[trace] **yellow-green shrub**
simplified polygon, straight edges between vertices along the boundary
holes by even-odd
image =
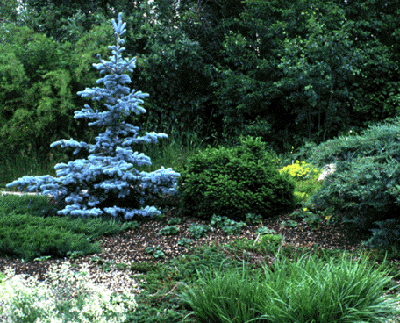
[[[296,186],[294,194],[296,204],[305,203],[311,196],[315,192],[320,189],[323,183],[318,181],[318,176],[324,171],[313,167],[312,165],[307,163],[304,161],[300,162],[296,160],[296,163],[287,166],[279,170],[281,174],[285,173],[295,180]]]
[[[298,181],[317,178],[323,171],[313,167],[312,165],[307,163],[303,161],[299,163],[299,161],[296,161],[296,163],[287,166],[278,171],[281,173],[286,172],[287,172],[297,181]]]
[[[318,177],[315,177],[310,179],[302,181],[296,182],[296,186],[294,194],[295,198],[295,202],[298,203],[307,202],[310,197],[323,186],[323,181],[318,181]]]
[[[303,192],[300,192],[296,191],[294,192],[295,202],[297,204],[301,204],[302,202],[306,202],[308,200],[309,196],[309,195]]]

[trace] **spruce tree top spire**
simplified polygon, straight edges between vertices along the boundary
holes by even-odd
[[[138,209],[138,207],[160,192],[173,195],[177,193],[174,188],[176,184],[176,178],[181,174],[174,172],[171,168],[159,170],[149,173],[132,169],[133,165],[151,165],[150,158],[143,154],[133,153],[129,146],[133,143],[152,142],[157,143],[158,138],[168,138],[167,133],[148,133],[143,137],[137,137],[139,128],[123,122],[119,122],[120,118],[129,116],[131,110],[137,114],[147,112],[137,104],[144,103],[141,99],[150,95],[139,91],[135,92],[123,85],[132,81],[128,75],[121,75],[125,71],[134,72],[136,58],[123,60],[121,53],[126,48],[118,46],[125,41],[119,37],[125,32],[125,26],[122,22],[122,13],[118,14],[118,25],[111,19],[117,41],[117,46],[108,46],[113,51],[109,62],[104,62],[98,53],[97,57],[101,63],[92,65],[99,70],[100,74],[111,73],[95,82],[104,84],[106,88],[97,88],[87,89],[76,93],[84,97],[91,97],[95,101],[106,100],[105,107],[110,111],[94,112],[87,103],[81,111],[75,111],[75,118],[90,118],[98,120],[87,125],[92,126],[107,126],[106,132],[96,137],[96,145],[89,145],[84,142],[78,142],[72,139],[53,142],[51,146],[71,147],[75,148],[74,154],[78,153],[82,148],[89,150],[88,160],[81,159],[55,165],[58,178],[50,176],[25,176],[5,186],[9,187],[17,185],[20,190],[28,184],[28,191],[41,190],[43,194],[52,194],[57,202],[64,201],[66,207],[56,213],[74,217],[97,216],[109,213],[114,217],[123,214],[125,219],[132,219],[135,215],[150,216],[154,213],[161,214],[154,206]],[[133,137],[119,138],[129,133],[133,133]],[[89,197],[88,202],[83,202],[83,198]],[[88,193],[81,193],[84,189]]]

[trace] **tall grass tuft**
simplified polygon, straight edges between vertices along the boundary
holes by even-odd
[[[249,277],[244,262],[241,270],[226,269],[205,275],[197,281],[195,285],[182,293],[181,297],[184,303],[193,309],[194,313],[200,322],[209,322],[238,323],[242,322],[301,323],[311,322],[326,323],[336,322],[341,323],[366,322],[373,323],[381,323],[394,316],[398,311],[393,306],[397,301],[391,296],[383,296],[383,288],[390,283],[391,277],[387,277],[387,272],[382,270],[383,264],[377,270],[372,270],[366,260],[365,255],[361,253],[360,262],[345,258],[347,253],[343,253],[339,263],[317,261],[315,256],[302,256],[292,263],[285,257],[278,258],[271,267],[263,266],[265,277],[261,278],[260,273],[253,277]],[[389,289],[395,289],[398,285]]]

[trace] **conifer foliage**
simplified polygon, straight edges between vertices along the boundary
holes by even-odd
[[[123,59],[121,53],[125,48],[119,46],[125,42],[120,36],[125,32],[125,26],[122,22],[122,13],[118,14],[118,25],[111,19],[117,42],[117,46],[108,46],[112,51],[111,61],[104,62],[98,53],[97,57],[101,63],[92,65],[99,70],[101,74],[110,73],[103,78],[98,79],[95,83],[104,83],[106,89],[96,88],[76,92],[83,97],[90,97],[94,100],[106,99],[106,107],[110,111],[94,112],[87,103],[82,111],[75,111],[75,118],[90,118],[98,120],[89,124],[89,126],[107,126],[106,132],[99,134],[96,138],[96,145],[89,145],[84,142],[78,142],[72,139],[53,142],[50,147],[58,146],[75,148],[74,154],[78,154],[81,149],[89,150],[88,160],[80,159],[55,165],[57,178],[48,175],[44,176],[25,176],[12,183],[7,184],[7,187],[16,186],[20,189],[31,192],[38,189],[44,194],[54,195],[56,203],[62,201],[65,208],[56,212],[61,215],[75,217],[121,216],[126,219],[132,219],[135,215],[150,216],[161,213],[153,206],[142,206],[153,197],[160,193],[165,194],[175,195],[176,177],[181,176],[170,168],[166,169],[162,168],[150,173],[133,169],[134,165],[151,165],[150,157],[137,152],[133,153],[131,148],[126,148],[135,143],[157,143],[157,138],[167,138],[168,134],[152,132],[137,138],[139,128],[118,120],[124,120],[132,111],[138,114],[147,111],[138,105],[144,103],[141,99],[150,95],[139,91],[135,93],[123,84],[130,83],[131,77],[121,74],[126,70],[132,73],[135,66],[136,57],[131,60]],[[133,133],[132,137],[121,138],[129,133]]]

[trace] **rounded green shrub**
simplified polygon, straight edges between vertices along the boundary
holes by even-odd
[[[248,135],[245,140],[240,136],[241,145],[230,149],[223,147],[213,148],[209,147],[188,159],[188,162],[177,181],[177,190],[181,192],[181,205],[184,216],[193,216],[207,220],[211,219],[212,215],[224,216],[235,221],[246,221],[245,214],[250,213],[259,214],[266,218],[280,212],[292,209],[294,205],[294,196],[295,182],[286,174],[280,174],[276,168],[277,160],[276,156],[273,152],[265,150],[265,143],[261,142],[261,138],[254,139]]]

